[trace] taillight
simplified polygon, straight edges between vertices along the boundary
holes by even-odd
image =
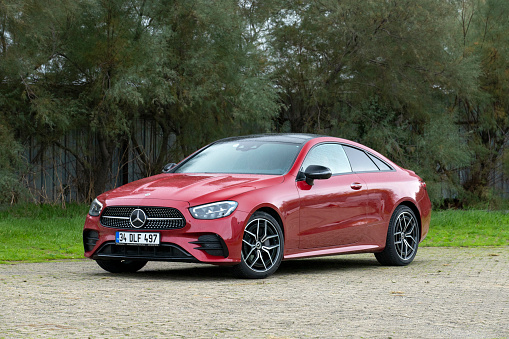
[[[426,183],[425,182],[421,180],[420,182],[420,186],[425,189],[426,189]]]

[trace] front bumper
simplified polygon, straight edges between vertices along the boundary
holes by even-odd
[[[186,223],[183,228],[162,230],[152,229],[122,229],[103,226],[100,222],[100,216],[94,217],[88,215],[86,219],[83,234],[83,239],[86,257],[93,259],[131,259],[169,261],[182,261],[232,265],[240,262],[243,230],[248,214],[242,211],[237,210],[228,217],[212,220],[201,220],[195,219],[189,214],[187,202],[173,201],[167,206],[154,205],[144,200],[146,206],[174,207],[178,209],[184,216]],[[115,236],[117,231],[144,232],[160,232],[160,245],[156,246],[130,245],[119,245],[115,243]],[[143,206],[130,204],[126,201],[121,205],[143,208]]]

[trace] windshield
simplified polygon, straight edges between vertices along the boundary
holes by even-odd
[[[281,175],[289,171],[301,147],[301,144],[247,140],[238,140],[234,141],[220,142],[211,145],[182,164],[175,169],[173,173],[221,173],[244,174],[258,174]]]

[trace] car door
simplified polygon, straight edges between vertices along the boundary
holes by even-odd
[[[367,226],[365,230],[359,233],[362,238],[358,240],[364,244],[377,244],[380,240],[378,239],[383,239],[387,231],[386,226],[390,217],[390,211],[393,207],[392,201],[394,200],[393,196],[391,177],[394,172],[388,165],[379,159],[363,150],[355,147],[344,145],[344,149],[348,157],[352,169],[368,187],[369,198],[367,201],[366,210]]]
[[[329,179],[321,180],[315,180],[312,186],[300,179],[296,183],[300,201],[299,215],[300,219],[299,248],[312,248],[331,247],[356,243],[359,239],[358,229],[367,223],[366,212],[368,196],[366,185],[358,175],[353,173],[347,157],[342,145],[335,143],[323,143],[315,146],[309,151],[301,167],[302,172],[310,165],[318,165],[325,166],[331,169],[332,175]]]
[[[391,193],[391,181],[390,176],[394,171],[384,162],[372,155],[358,148],[344,145],[343,147],[349,160],[353,170],[369,187],[369,193],[370,199],[366,207],[366,213],[370,223],[375,224],[383,221],[383,213],[385,209],[387,201],[391,201],[390,195]]]

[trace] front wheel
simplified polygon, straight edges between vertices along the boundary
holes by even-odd
[[[146,260],[108,260],[96,259],[97,264],[102,268],[107,271],[111,273],[133,273],[139,270],[145,266],[147,262]]]
[[[245,228],[242,243],[241,263],[233,267],[235,276],[242,278],[259,279],[265,278],[274,273],[278,268],[283,258],[284,240],[282,229],[278,222],[268,213],[257,211],[250,218]]]
[[[417,252],[419,241],[419,224],[414,213],[409,207],[401,205],[395,211],[391,218],[388,229],[385,249],[381,252],[374,254],[380,264],[390,266],[402,266],[407,265],[412,262]]]

